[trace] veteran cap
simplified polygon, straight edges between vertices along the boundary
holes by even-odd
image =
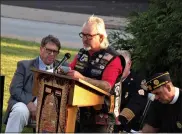
[[[170,77],[169,72],[166,72],[162,73],[158,73],[154,75],[150,78],[148,79],[146,83],[147,83],[147,87],[149,91],[152,91],[161,86],[169,82],[171,82],[171,81]]]

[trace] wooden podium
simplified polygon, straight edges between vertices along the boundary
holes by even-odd
[[[96,106],[104,103],[104,100],[105,96],[109,96],[111,95],[107,92],[84,81],[80,79],[72,79],[71,77],[63,75],[60,75],[43,71],[34,69],[31,70],[35,73],[34,74],[33,95],[38,97],[37,107],[36,126],[36,132],[44,133],[45,132],[54,132],[54,133],[58,132],[62,133],[69,132],[74,132],[77,113],[78,107]]]

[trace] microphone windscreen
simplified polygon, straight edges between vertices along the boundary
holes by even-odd
[[[66,53],[65,56],[68,60],[71,56],[71,54],[70,53]]]

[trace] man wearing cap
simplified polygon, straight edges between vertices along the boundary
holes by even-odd
[[[149,111],[146,118],[144,128],[143,126],[142,132],[147,133],[161,132],[170,133],[174,132],[177,133],[182,132],[182,90],[174,86],[171,81],[170,76],[168,72],[164,72],[166,73],[160,73],[156,74],[148,80],[146,84],[147,84],[148,90],[154,94],[155,94],[155,99],[157,99],[153,102],[152,103],[149,109]]]

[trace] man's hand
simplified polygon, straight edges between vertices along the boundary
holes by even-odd
[[[108,92],[112,89],[111,88],[110,84],[106,81],[101,80],[97,80],[90,78],[84,76],[77,71],[73,70],[71,70],[66,74],[73,77],[74,78],[79,78],[87,82],[100,88]]]
[[[62,66],[58,68],[56,73],[66,75],[71,69],[71,68],[66,66]]]
[[[28,108],[30,112],[32,119],[32,120],[36,120],[36,109],[37,109],[34,103],[33,102],[29,102],[27,105]]]
[[[79,79],[84,79],[84,76],[77,71],[73,70],[70,70],[67,74],[68,76],[72,76],[74,78],[79,78],[77,79],[81,78]]]

